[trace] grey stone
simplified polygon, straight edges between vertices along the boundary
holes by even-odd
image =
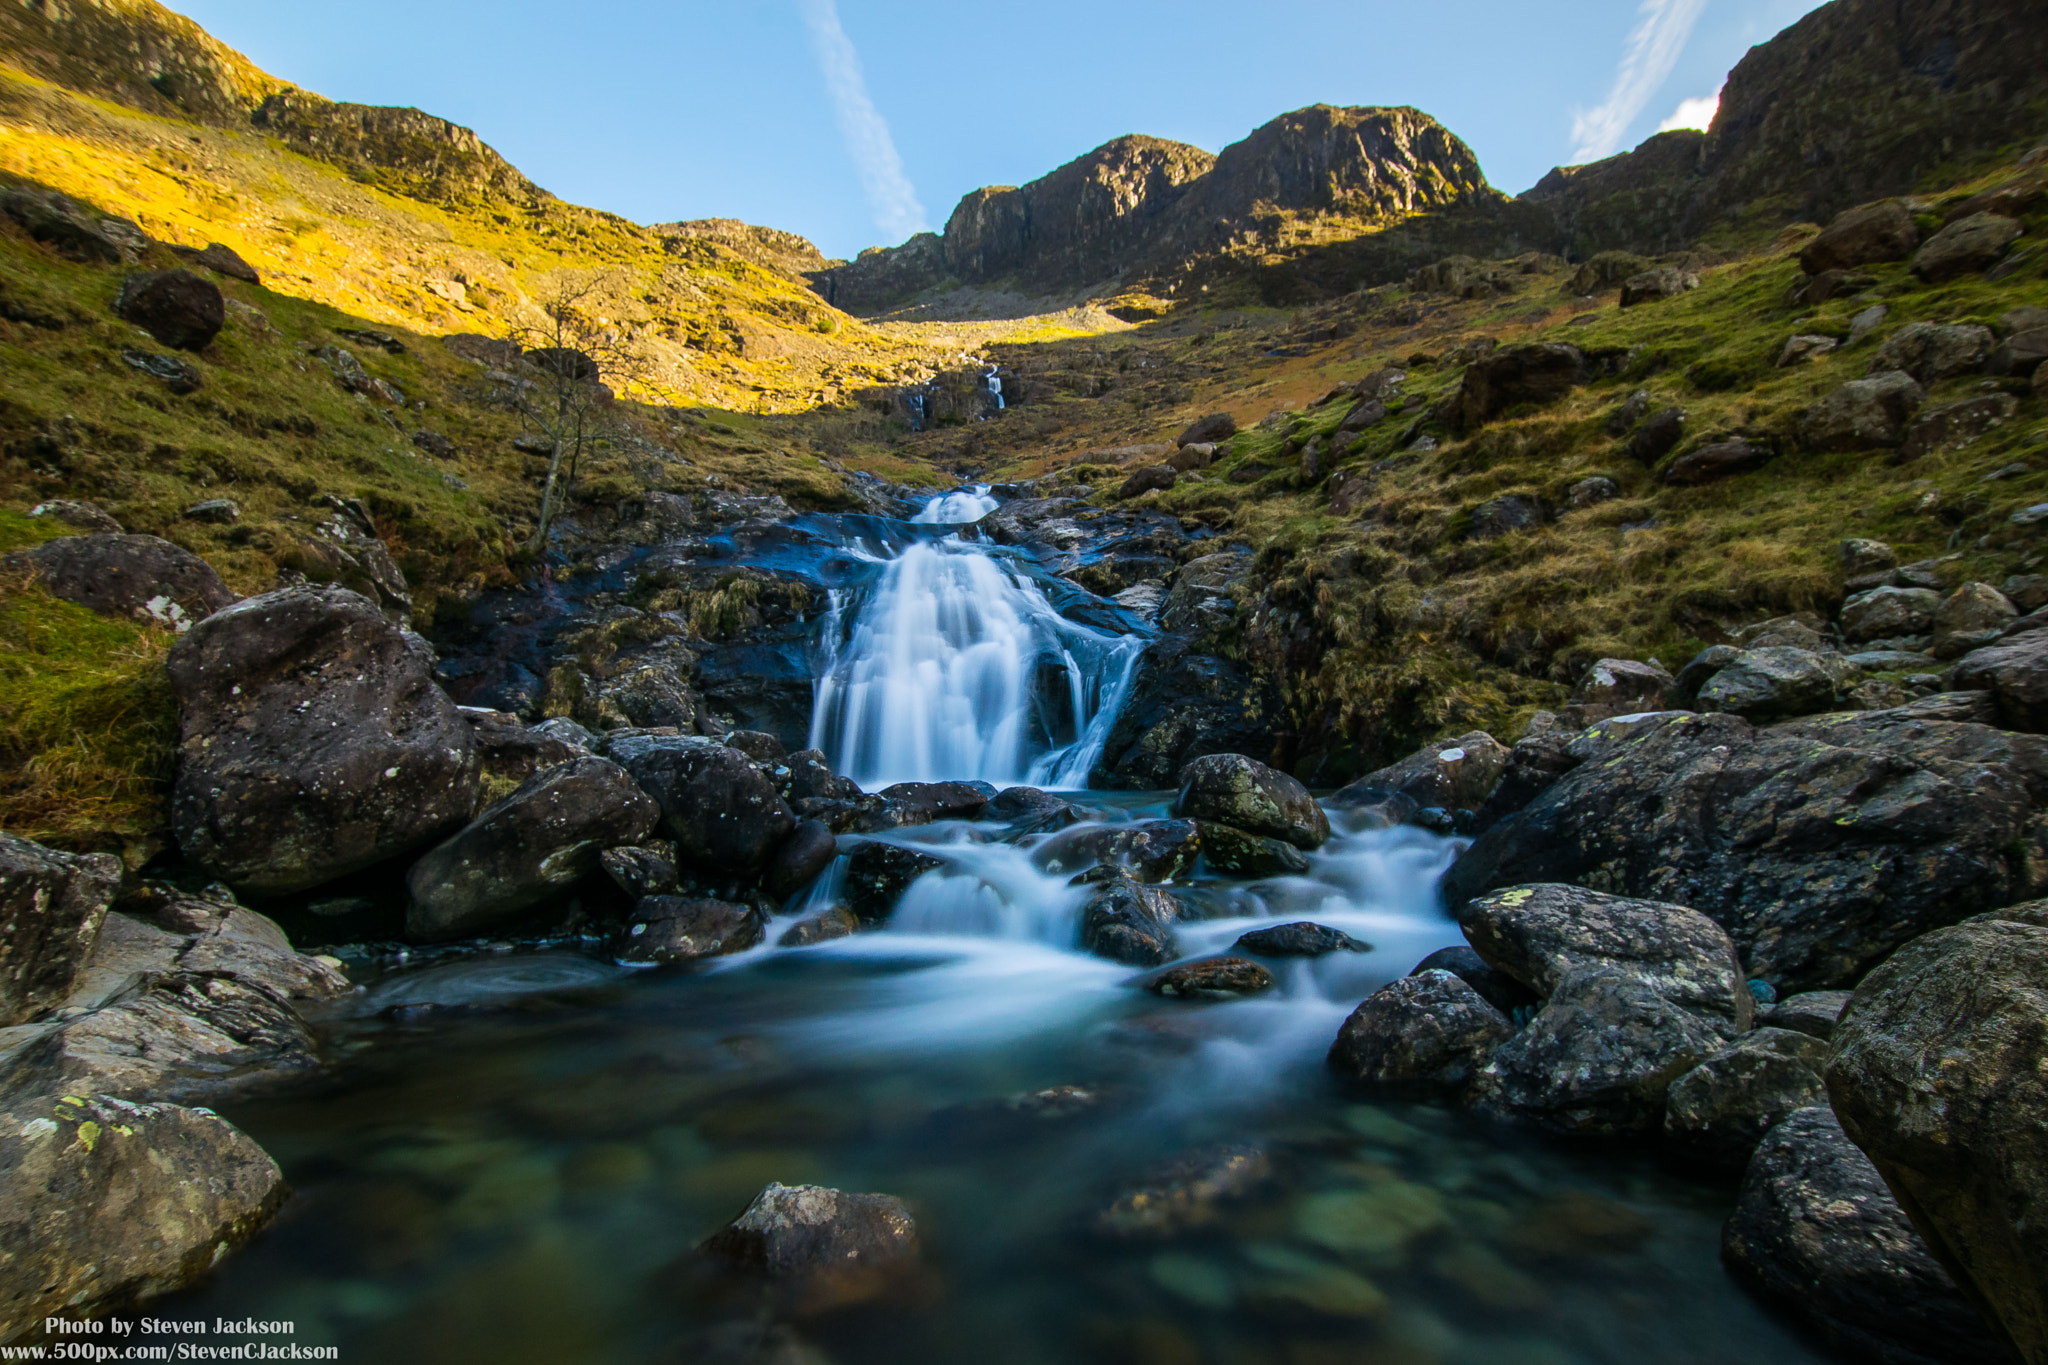
[[[1172,927],[1180,915],[1179,904],[1168,892],[1138,882],[1118,869],[1113,878],[1083,907],[1079,943],[1084,950],[1101,957],[1138,966],[1161,966],[1179,955]]]
[[[1931,384],[1953,376],[1983,370],[1996,340],[1989,328],[1976,324],[1941,325],[1922,321],[1910,323],[1886,339],[1873,355],[1868,368],[1872,378],[1890,372],[1904,372],[1922,384]]]
[[[1931,631],[1942,602],[1942,595],[1932,589],[1911,587],[1881,587],[1848,598],[1841,609],[1841,630],[1846,641],[1858,642],[1923,634]]]
[[[1991,213],[1977,213],[1949,224],[1925,242],[1913,256],[1911,271],[1928,282],[1940,282],[1993,266],[2022,233],[2021,224],[2013,218]]]
[[[1176,817],[1218,821],[1252,833],[1283,839],[1302,849],[1315,849],[1329,838],[1330,828],[1324,813],[1299,780],[1240,754],[1219,754],[1194,759],[1181,770],[1179,791],[1172,810]]]
[[[1988,584],[1975,582],[1962,585],[1942,603],[1935,616],[1933,654],[1940,659],[1952,659],[1998,640],[2005,629],[2018,615],[2017,609],[2004,595]]]
[[[1826,1101],[1821,1069],[1827,1048],[1824,1042],[1807,1034],[1774,1027],[1761,1027],[1730,1042],[1675,1081],[1668,1092],[1663,1129],[1667,1150],[1687,1163],[1730,1172],[1743,1170],[1767,1132],[1795,1111]]]
[[[237,601],[210,565],[193,554],[158,537],[144,535],[96,534],[53,539],[24,553],[27,564],[53,595],[103,613],[181,631]]]
[[[653,896],[643,899],[621,927],[614,941],[614,953],[619,961],[632,964],[679,965],[746,950],[761,941],[765,932],[766,917],[758,906],[708,899],[673,896]]]
[[[0,831],[0,1027],[19,1023],[63,1002],[92,954],[110,903],[120,886],[122,871],[119,860],[108,854],[71,855]]]
[[[1832,1039],[1837,1022],[1851,995],[1847,990],[1803,992],[1783,997],[1762,1016],[1760,1024],[1771,1028],[1799,1032],[1826,1042]]]
[[[1367,1086],[1392,1092],[1456,1098],[1464,1093],[1499,1046],[1515,1034],[1512,1022],[1459,977],[1445,970],[1429,970],[1389,983],[1362,1002],[1348,1017],[1327,1055],[1329,1066]]]
[[[1785,646],[1738,650],[1697,693],[1696,706],[1702,712],[1729,712],[1758,722],[1815,713],[1835,708],[1848,670],[1840,656]]]
[[[1842,385],[1805,413],[1800,429],[1802,440],[1813,449],[1824,451],[1850,451],[1896,447],[1903,441],[1907,423],[1925,400],[1925,390],[1911,375],[1892,369]]]

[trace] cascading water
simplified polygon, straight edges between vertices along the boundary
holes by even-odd
[[[1060,616],[1038,582],[1014,559],[957,534],[908,544],[869,589],[835,593],[826,625],[827,656],[817,682],[810,741],[844,774],[870,789],[901,781],[982,780],[999,785],[1084,786],[1130,686],[1144,640],[1089,628]],[[923,525],[966,525],[997,506],[985,487],[936,497],[912,520]]]
[[[995,406],[998,411],[1004,410],[1006,406],[998,367],[990,364],[984,376],[984,388],[995,399]]]

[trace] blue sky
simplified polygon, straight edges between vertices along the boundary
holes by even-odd
[[[563,198],[650,222],[723,215],[801,233],[835,256],[898,241],[917,225],[940,229],[959,196],[982,185],[1022,183],[1123,133],[1147,133],[1218,150],[1276,115],[1311,104],[1412,104],[1437,116],[1474,148],[1494,185],[1518,193],[1554,165],[1641,141],[1688,102],[1710,98],[1740,56],[1816,6],[1809,0],[1586,0],[1568,5],[1491,0],[1349,1],[1061,0],[983,7],[887,0],[604,0],[354,0],[344,7],[261,0],[170,0],[180,10],[278,76],[337,99],[416,106],[472,127],[532,178]]]

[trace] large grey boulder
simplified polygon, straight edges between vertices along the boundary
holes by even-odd
[[[1328,1065],[1366,1086],[1395,1093],[1454,1098],[1463,1095],[1498,1047],[1514,1035],[1513,1023],[1461,978],[1446,970],[1428,970],[1391,982],[1367,998],[1347,1018],[1329,1052]]]
[[[2021,223],[2012,217],[1990,213],[1975,213],[1949,224],[1925,242],[1913,256],[1911,269],[1914,274],[1931,283],[1944,281],[1969,273],[1986,269],[2003,257],[2010,246],[2022,233]]]
[[[1994,695],[2000,724],[2008,729],[2033,733],[2048,733],[2048,630],[2030,630],[1967,653],[1956,663],[1949,684],[1960,692],[1985,691]]]
[[[1800,268],[1808,275],[1817,276],[1827,272],[1907,258],[1919,244],[1919,232],[1911,212],[1899,200],[1891,199],[1852,208],[1837,215],[1828,226],[1801,249]]]
[[[1838,1025],[1825,1070],[1829,1097],[1845,1131],[1870,1157],[1935,1255],[2030,1361],[2048,1359],[2048,1106],[2048,901],[1995,911],[1931,933],[1904,946],[1860,983]]]
[[[794,831],[797,819],[770,780],[746,755],[715,740],[687,737],[653,737],[613,743],[610,753],[660,806],[662,830],[675,841],[682,866],[704,877],[744,885],[758,884],[778,848]]]
[[[34,574],[54,596],[83,605],[99,613],[132,619],[182,632],[196,622],[232,604],[237,599],[206,561],[159,537],[145,535],[97,534],[62,537],[35,547],[23,555]]]
[[[1695,704],[1702,712],[1727,712],[1761,722],[1835,709],[1851,670],[1839,655],[1792,647],[1776,646],[1735,651],[1699,690]]]
[[[1996,340],[1990,329],[1979,324],[1944,325],[1924,322],[1909,323],[1890,336],[1873,354],[1868,373],[1875,379],[1893,372],[1903,372],[1923,384],[1932,384],[1954,376],[1984,369]]]
[[[1577,348],[1559,343],[1542,343],[1501,348],[1467,365],[1451,407],[1461,430],[1470,431],[1515,405],[1551,403],[1587,381],[1589,374],[1586,358]]]
[[[166,663],[180,706],[182,740],[171,810],[172,828],[185,855],[240,890],[269,895],[299,891],[424,845],[465,822],[475,806],[480,764],[470,727],[432,680],[427,659],[368,599],[340,588],[299,587],[252,597],[199,623],[173,648]]]
[[[1181,770],[1179,791],[1172,811],[1176,817],[1215,821],[1252,833],[1282,839],[1302,849],[1315,849],[1328,839],[1331,830],[1326,816],[1300,780],[1240,754],[1218,754],[1195,759]]]
[[[2037,815],[2048,802],[2048,741],[1972,724],[1875,711],[1812,717],[1760,728],[1731,715],[1676,715],[1642,725],[1597,759],[1581,763],[1479,838],[1448,871],[1444,891],[1452,906],[1494,889],[1549,881],[1597,885],[1625,895],[1687,905],[1728,929],[1750,971],[1785,991],[1845,986],[1916,934],[2048,889],[2048,835]]]
[[[1888,1365],[1999,1365],[2013,1358],[1931,1255],[1866,1157],[1848,1140],[1832,1112],[1823,1105],[1798,1110],[1768,1132],[1747,1167],[1735,1211],[1723,1229],[1722,1258],[1735,1275],[1782,1309],[1819,1330],[1844,1358]]]
[[[1691,1163],[1713,1170],[1742,1171],[1766,1133],[1794,1111],[1826,1102],[1821,1069],[1827,1049],[1824,1041],[1799,1032],[1763,1026],[1733,1040],[1675,1081],[1668,1092],[1663,1127],[1666,1150]]]
[[[92,954],[110,903],[122,880],[119,860],[108,854],[72,855],[0,832],[0,1027],[16,1024],[62,1002]]]
[[[268,1223],[290,1192],[278,1167],[253,1141],[209,1110],[88,1095],[65,1098],[16,1096],[0,1114],[0,1276],[0,1344],[30,1338],[52,1317],[83,1318],[134,1306],[194,1282]]]
[[[1931,631],[1942,601],[1941,594],[1928,588],[1882,586],[1850,596],[1841,609],[1841,627],[1844,638],[1852,643],[1921,635]]]
[[[1850,451],[1896,447],[1903,441],[1906,425],[1925,400],[1925,389],[1910,375],[1894,369],[1842,385],[1809,410],[1801,421],[1801,436],[1807,445],[1819,451]]]
[[[1328,799],[1331,807],[1346,808],[1376,803],[1390,791],[1409,797],[1419,807],[1449,810],[1476,810],[1483,805],[1509,766],[1510,750],[1484,731],[1472,731],[1455,738],[1434,742],[1399,762],[1377,770],[1353,782]]]
[[[411,898],[406,917],[407,934],[416,938],[441,939],[479,933],[559,895],[598,869],[599,855],[608,848],[635,844],[654,829],[660,808],[634,784],[624,769],[605,759],[585,756],[541,770],[415,863],[406,880]]]
[[[1972,582],[1963,585],[1945,599],[1935,615],[1932,652],[1938,659],[1954,659],[1977,648],[1995,643],[2018,615],[2015,605],[1995,588],[1986,583]]]
[[[1945,451],[1963,448],[2018,415],[2018,401],[2008,393],[1980,395],[1921,410],[1906,432],[1900,450],[1900,459],[1909,461]]]
[[[1602,658],[1589,667],[1572,694],[1561,719],[1567,727],[1577,729],[1612,717],[1665,710],[1676,701],[1675,679],[1662,666],[1630,659]]]

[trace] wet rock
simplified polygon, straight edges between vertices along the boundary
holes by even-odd
[[[1676,406],[1661,409],[1638,426],[1623,447],[1629,457],[1647,466],[1653,465],[1674,449],[1684,437],[1687,412]]]
[[[1362,942],[1339,930],[1307,921],[1252,930],[1240,936],[1233,946],[1234,950],[1264,957],[1319,957],[1334,952],[1371,952],[1372,945]]]
[[[679,889],[679,876],[673,844],[659,843],[607,848],[598,855],[599,866],[623,893],[636,902],[646,897],[672,895]]]
[[[1331,808],[1352,809],[1379,803],[1387,791],[1409,796],[1418,807],[1473,811],[1483,804],[1508,768],[1509,750],[1484,731],[1473,731],[1449,740],[1434,742],[1407,758],[1362,777],[1328,798]]]
[[[870,842],[860,844],[851,851],[846,884],[847,904],[864,923],[878,923],[887,918],[909,885],[927,872],[945,866],[943,860],[913,848],[891,844]]]
[[[1619,306],[1625,308],[1678,297],[1700,285],[1698,276],[1675,267],[1665,266],[1637,274],[1624,281],[1619,300]]]
[[[1220,754],[1194,759],[1180,773],[1180,789],[1173,807],[1174,816],[1216,821],[1253,833],[1283,839],[1302,849],[1315,849],[1329,838],[1330,828],[1326,816],[1299,780],[1240,754]]]
[[[846,937],[860,930],[861,922],[851,910],[844,907],[834,907],[819,914],[799,921],[785,930],[777,941],[777,947],[788,948],[805,947]]]
[[[1680,1160],[1711,1169],[1738,1172],[1744,1169],[1765,1134],[1795,1111],[1826,1102],[1821,1067],[1827,1050],[1825,1042],[1805,1034],[1772,1027],[1761,1027],[1734,1040],[1675,1081],[1668,1092],[1663,1128],[1667,1149]]]
[[[485,776],[520,782],[542,770],[586,755],[590,748],[539,727],[528,728],[514,715],[464,706],[460,711],[469,725]]]
[[[1821,451],[1852,451],[1896,447],[1902,443],[1907,424],[1926,398],[1924,388],[1910,375],[1895,369],[1842,385],[1805,413],[1801,423],[1801,438],[1810,448]]]
[[[1193,869],[1203,846],[1196,822],[1189,820],[1150,820],[1118,825],[1094,825],[1068,829],[1055,835],[1033,851],[1033,860],[1045,871],[1055,873],[1082,870],[1099,863],[1125,869],[1140,882],[1157,883],[1184,879]]]
[[[2048,902],[2036,901],[1976,917],[1909,942],[1859,984],[1838,1025],[1826,1068],[1828,1095],[1847,1135],[1869,1155],[1935,1256],[2029,1361],[2048,1357],[2048,1171],[2041,1137],[2048,1113]]]
[[[756,905],[676,896],[654,896],[641,900],[614,940],[614,954],[621,963],[677,965],[747,950],[760,942],[765,932],[766,917]]]
[[[1175,1237],[1218,1223],[1231,1205],[1256,1197],[1274,1182],[1274,1168],[1270,1156],[1260,1148],[1239,1144],[1225,1144],[1193,1151],[1155,1168],[1123,1191],[1093,1219],[1093,1229],[1100,1235],[1121,1240],[1149,1240]]]
[[[1620,972],[1702,1018],[1725,1037],[1747,1031],[1753,1022],[1753,1001],[1728,932],[1706,916],[1678,905],[1621,897],[1570,885],[1522,885],[1484,895],[1465,904],[1458,912],[1460,926],[1475,951],[1490,964],[1542,996],[1549,996],[1570,971],[1597,966]]]
[[[1449,971],[1430,968],[1388,984],[1363,1001],[1345,1021],[1327,1057],[1330,1066],[1366,1085],[1402,1094],[1453,1097],[1462,1095],[1489,1061],[1495,1049],[1515,1034],[1514,1023],[1461,978]]]
[[[1846,1358],[1900,1365],[1991,1363],[2012,1359],[1917,1235],[1870,1161],[1849,1141],[1830,1109],[1819,1106],[1798,1111],[1769,1131],[1749,1164],[1734,1213],[1723,1229],[1722,1256],[1732,1273],[1780,1307],[1817,1328]]]
[[[706,1254],[799,1290],[802,1309],[814,1312],[865,1301],[889,1291],[894,1281],[914,1268],[919,1256],[919,1235],[907,1205],[890,1195],[848,1193],[820,1186],[768,1184],[742,1214],[702,1244]]]
[[[1881,587],[1851,596],[1845,601],[1841,611],[1841,628],[1844,639],[1852,643],[1923,635],[1931,631],[1942,601],[1942,595],[1925,587]]]
[[[1852,269],[1859,266],[1906,259],[1920,243],[1919,233],[1910,211],[1899,200],[1886,200],[1849,209],[1836,216],[1828,227],[1806,244],[1799,256],[1802,271],[1813,277],[1829,271]]]
[[[193,554],[155,536],[119,534],[60,537],[32,548],[22,558],[53,595],[103,614],[123,617],[180,631],[237,600],[209,565]]]
[[[1734,440],[1698,447],[1678,457],[1661,473],[1662,482],[1679,486],[1696,486],[1750,471],[1768,462],[1775,456],[1770,446],[1743,440]]]
[[[1227,875],[1249,878],[1263,878],[1303,875],[1310,871],[1311,863],[1307,856],[1293,845],[1283,840],[1248,833],[1230,826],[1207,821],[1197,821],[1202,858],[1211,870]]]
[[[170,819],[184,855],[241,890],[276,895],[305,889],[433,841],[466,821],[475,807],[480,764],[469,725],[432,680],[425,660],[369,600],[343,589],[299,587],[253,597],[201,621],[171,650],[166,666],[180,705],[182,739]]]
[[[1410,1243],[1439,1230],[1451,1220],[1443,1196],[1429,1187],[1402,1180],[1379,1180],[1357,1189],[1332,1191],[1311,1196],[1300,1204],[1293,1231],[1303,1240],[1342,1254],[1393,1259]]]
[[[1976,213],[1949,224],[1925,242],[1913,256],[1911,270],[1916,276],[1931,283],[1942,282],[1965,274],[1984,270],[1997,263],[2022,232],[2021,224],[2014,218],[1992,213]]]
[[[1132,473],[1120,487],[1117,496],[1121,499],[1129,499],[1147,492],[1171,490],[1180,476],[1171,465],[1160,464],[1141,468]]]
[[[1684,1007],[1651,987],[1641,975],[1606,965],[1575,966],[1562,972],[1541,1011],[1518,1033],[1497,1047],[1475,1084],[1477,1104],[1488,1111],[1565,1136],[1600,1138],[1640,1136],[1662,1124],[1668,1087],[1723,1044],[1725,1026],[1719,1018]]]
[[[1137,881],[1119,869],[1109,883],[1089,900],[1081,915],[1080,944],[1083,950],[1111,960],[1143,967],[1164,965],[1179,955],[1172,927],[1180,915],[1179,906],[1171,894]]]
[[[686,871],[743,884],[759,880],[776,851],[795,829],[796,818],[767,777],[741,752],[704,737],[679,736],[612,742],[611,754],[661,807],[662,831],[676,842],[678,858]]]
[[[1825,1042],[1832,1039],[1837,1022],[1850,997],[1850,991],[1835,990],[1803,992],[1781,998],[1760,1017],[1758,1025],[1801,1033]]]
[[[2048,632],[2032,630],[1970,652],[1959,660],[1950,677],[1950,686],[1961,692],[1986,691],[1995,697],[1999,721],[2004,728],[2032,733],[2048,733]]]
[[[1055,830],[1071,825],[1083,817],[1079,809],[1061,797],[1035,788],[1019,786],[1006,789],[988,801],[982,812],[982,819],[1005,822],[1018,834]]]
[[[1931,384],[1953,376],[1983,370],[1996,339],[1990,329],[1977,324],[1943,325],[1914,321],[1891,336],[1874,353],[1868,370],[1874,378],[1889,372],[1904,372],[1922,384]]]
[[[722,742],[729,747],[737,750],[756,763],[771,767],[785,763],[788,757],[787,751],[781,741],[773,735],[762,731],[734,730],[722,737]]]
[[[97,1096],[73,1098],[15,1096],[0,1119],[0,1236],[10,1253],[0,1264],[0,1341],[17,1341],[40,1331],[47,1317],[84,1318],[137,1305],[191,1284],[267,1224],[290,1193],[278,1166],[252,1140],[210,1111]]]
[[[1694,703],[1699,711],[1737,714],[1758,722],[1827,711],[1836,708],[1850,671],[1839,655],[1789,647],[1769,647],[1735,651],[1700,689]]]
[[[1493,967],[1468,945],[1460,944],[1440,949],[1428,955],[1408,975],[1415,976],[1435,970],[1450,971],[1475,990],[1494,1008],[1512,1019],[1533,1014],[1541,1002],[1541,997],[1515,978]]]
[[[1536,498],[1525,495],[1511,495],[1483,502],[1471,510],[1470,535],[1471,539],[1484,541],[1512,533],[1532,529],[1541,525],[1545,519],[1543,505]]]
[[[857,799],[864,794],[858,785],[849,779],[835,775],[821,750],[809,749],[789,755],[783,766],[788,769],[788,776],[782,780],[778,790],[789,802],[810,798],[840,800]]]
[[[202,351],[220,331],[225,323],[225,302],[217,286],[186,270],[176,270],[130,275],[124,282],[114,305],[114,313],[144,329],[161,344],[174,349]]]
[[[586,756],[539,771],[459,832],[424,855],[409,872],[406,932],[417,939],[445,939],[477,934],[561,894],[598,869],[602,850],[635,843],[651,832],[661,814],[656,804],[637,787],[624,769],[606,759]]]
[[[1501,348],[1467,366],[1451,405],[1461,430],[1471,431],[1512,407],[1524,404],[1545,404],[1555,401],[1587,381],[1589,373],[1585,357],[1576,347],[1557,343],[1545,343]]]
[[[2018,401],[2010,395],[2001,393],[1970,398],[1924,410],[1906,431],[1900,450],[1900,459],[1909,461],[1933,454],[1964,448],[1990,431],[2013,419],[2018,412]]]
[[[994,793],[986,784],[962,782],[923,783],[908,782],[893,785],[877,793],[886,801],[897,807],[904,817],[899,823],[907,825],[921,824],[944,820],[972,820],[978,818]]]
[[[2005,629],[2018,615],[2017,609],[2002,593],[1984,582],[1966,583],[1944,600],[1935,615],[1932,653],[1939,659],[1952,659],[1998,640]]]
[[[108,854],[69,854],[0,831],[0,934],[0,1027],[21,1022],[63,1001],[93,953],[103,922],[123,874],[119,860]]]
[[[1175,445],[1181,447],[1201,443],[1222,443],[1236,434],[1238,424],[1230,413],[1214,413],[1199,419],[1186,428],[1176,439]]]
[[[836,840],[828,826],[814,819],[799,820],[790,836],[774,854],[764,879],[764,889],[777,901],[784,901],[808,887],[838,856]]]
[[[1170,998],[1204,1000],[1222,1000],[1239,998],[1269,990],[1275,983],[1273,976],[1265,967],[1241,957],[1222,956],[1174,966],[1147,981],[1146,988],[1150,993]]]
[[[2048,854],[2035,816],[2048,798],[2048,744],[2033,736],[1888,712],[1816,716],[1759,729],[1730,715],[1674,716],[1645,724],[1605,753],[1561,776],[1518,814],[1489,829],[1449,870],[1443,891],[1453,907],[1489,889],[1533,882],[1591,882],[1632,896],[1686,903],[1727,927],[1753,974],[1788,992],[1847,984],[1917,933],[2048,889],[2041,859]]]
[[[1202,599],[1211,606],[1195,611],[1198,624],[1153,642],[1144,652],[1130,694],[1105,743],[1102,757],[1089,777],[1090,786],[1152,791],[1173,786],[1185,765],[1198,757],[1246,751],[1271,752],[1277,702],[1265,681],[1225,659],[1193,650],[1188,643],[1219,611],[1225,623],[1235,614],[1226,596],[1208,594]],[[1173,619],[1182,585],[1178,581],[1162,611],[1163,618]]]

